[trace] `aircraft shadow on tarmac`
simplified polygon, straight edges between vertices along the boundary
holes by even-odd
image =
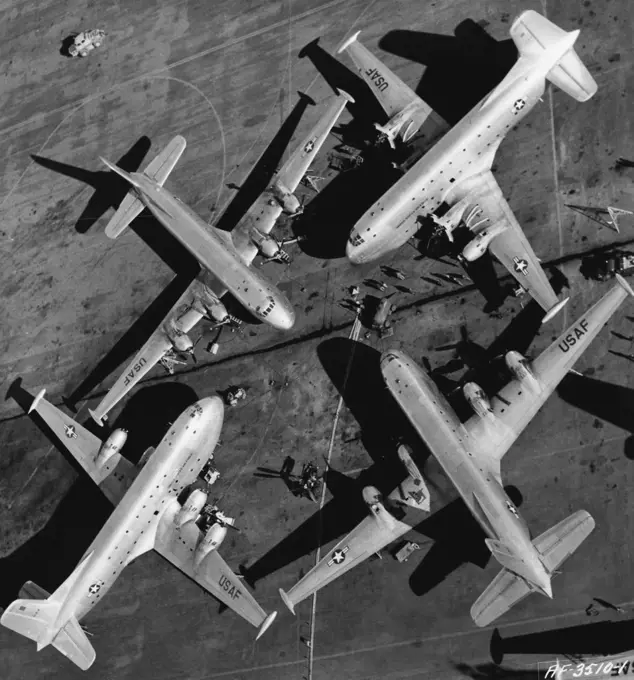
[[[634,619],[624,619],[622,620],[610,620],[573,626],[502,638],[497,628],[493,632],[490,645],[491,659],[497,664],[501,664],[506,654],[539,655],[552,655],[553,659],[558,655],[566,655],[574,658],[607,655],[614,655],[629,651],[633,648],[634,628]]]
[[[39,165],[55,172],[77,180],[93,188],[94,192],[75,225],[75,229],[80,233],[86,233],[105,213],[110,208],[117,209],[129,189],[129,184],[120,176],[108,169],[96,171],[91,171],[43,157],[32,155],[32,160]],[[151,146],[151,141],[147,136],[143,136],[115,163],[119,167],[129,173],[138,171]]]
[[[504,668],[491,663],[485,663],[473,665],[462,662],[452,664],[455,670],[463,675],[464,677],[482,680],[490,679],[503,680],[540,680],[545,678],[547,668],[543,671],[533,668],[525,670],[520,670]]]
[[[75,411],[77,402],[84,398],[127,359],[140,349],[150,336],[159,326],[180,297],[193,280],[194,276],[177,275],[147,308],[99,362],[82,382],[65,399],[65,404]]]
[[[455,124],[501,81],[517,60],[517,51],[512,39],[498,41],[491,37],[482,26],[471,19],[466,19],[455,28],[453,36],[407,30],[394,30],[386,34],[378,43],[381,49],[426,67],[415,91],[425,102],[450,124]]]
[[[616,426],[634,434],[634,392],[632,388],[611,384],[591,377],[569,373],[562,381],[557,389],[558,395],[566,402]],[[628,459],[634,460],[634,436],[630,436],[625,440],[624,453]]]
[[[268,187],[275,173],[281,165],[286,151],[293,152],[293,147],[289,148],[290,143],[307,108],[316,103],[307,95],[298,91],[299,97],[298,101],[260,157],[240,187],[232,184],[227,186],[236,190],[235,195],[223,213],[215,223],[216,228],[226,231],[233,230],[256,200]],[[280,95],[280,103],[285,93],[281,90]]]
[[[31,417],[51,442],[77,471],[79,475],[44,527],[7,557],[0,559],[0,606],[5,607],[18,596],[22,584],[27,580],[31,580],[50,592],[56,589],[70,574],[113,510],[109,502],[68,453],[64,446],[36,412]],[[136,464],[146,447],[157,445],[180,413],[197,399],[196,393],[189,387],[176,383],[167,383],[142,389],[133,395],[114,425],[128,429],[129,435],[123,453],[132,462]],[[10,387],[6,398],[14,398],[21,407],[28,409],[33,397],[21,385],[18,379]],[[95,433],[99,429],[90,417],[83,425]],[[106,438],[102,431],[98,436]]]
[[[367,345],[342,338],[332,338],[318,346],[318,355],[327,374],[342,396],[346,405],[360,426],[362,442],[374,463],[354,480],[330,466],[325,477],[325,482],[333,497],[329,502],[251,566],[241,565],[241,571],[250,585],[348,532],[366,516],[368,511],[362,500],[362,488],[368,485],[376,486],[382,493],[389,493],[404,478],[405,472],[396,455],[397,442],[402,441],[411,446],[416,461],[427,460],[421,466],[432,497],[432,507],[439,508],[433,515],[415,526],[415,531],[434,540],[433,545],[409,581],[414,594],[421,595],[429,591],[457,567],[468,561],[484,567],[489,557],[482,533],[450,483],[415,433],[384,384],[380,370],[380,353]],[[454,540],[458,532],[461,537],[469,534],[470,540]]]

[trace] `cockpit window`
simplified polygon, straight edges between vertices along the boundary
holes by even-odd
[[[269,296],[267,299],[267,304],[264,308],[261,306],[257,308],[257,310],[261,316],[266,318],[268,316],[275,306],[275,301],[273,297]]]
[[[365,242],[365,241],[362,236],[358,233],[353,236],[354,235],[351,235],[349,241],[353,246],[357,246]]]

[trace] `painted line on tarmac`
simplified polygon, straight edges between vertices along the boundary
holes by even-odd
[[[329,468],[339,419],[344,400],[344,396],[355,352],[356,345],[353,344],[351,350],[342,385],[341,394],[339,398],[333,422],[326,461],[326,474]],[[316,613],[317,591],[313,593],[311,607],[311,614],[309,628],[308,668],[307,680],[312,680],[314,653],[314,633],[316,618]],[[361,325],[359,313],[357,314],[348,338],[356,344],[360,333]],[[320,516],[324,505],[327,488],[325,483],[322,486],[319,508]],[[315,565],[318,564],[321,558],[321,545],[318,544],[315,559]],[[321,521],[319,526],[320,532],[319,538],[321,541]]]

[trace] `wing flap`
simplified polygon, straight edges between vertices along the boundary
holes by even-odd
[[[532,592],[529,585],[521,578],[506,569],[502,569],[486,589],[475,602],[470,611],[473,620],[478,627],[486,626],[501,616]]]

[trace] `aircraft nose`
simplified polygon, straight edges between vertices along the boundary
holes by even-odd
[[[355,264],[361,264],[365,262],[367,258],[365,256],[365,248],[360,245],[355,245],[349,240],[346,245],[346,256],[350,263]],[[350,236],[352,237],[354,233]]]
[[[295,311],[288,301],[284,301],[284,303],[279,305],[271,314],[268,320],[276,329],[283,330],[290,330],[293,326],[295,322]]]

